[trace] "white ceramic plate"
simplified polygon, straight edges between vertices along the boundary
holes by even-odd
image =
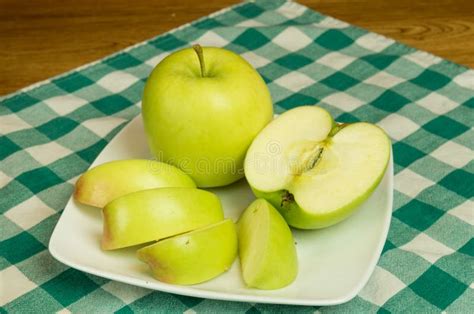
[[[192,286],[179,286],[159,282],[152,277],[147,265],[137,260],[135,256],[135,248],[109,252],[102,251],[99,246],[102,230],[101,210],[79,204],[72,199],[68,203],[52,235],[49,246],[50,253],[62,263],[82,271],[106,278],[146,288],[179,294],[205,298],[249,302],[308,305],[330,305],[343,303],[355,297],[366,283],[374,269],[380,255],[388,233],[392,209],[393,173],[393,163],[391,159],[386,173],[381,183],[372,195],[353,216],[339,224],[322,230],[310,231],[293,231],[297,247],[299,266],[298,278],[290,285],[282,289],[267,291],[246,288],[241,278],[238,258],[228,272],[208,282]],[[127,125],[102,152],[92,166],[98,165],[111,160],[134,158],[150,158],[143,130],[142,121],[140,115]],[[221,199],[226,216],[236,221],[241,213],[254,198],[246,182],[242,181],[225,188],[212,189]]]

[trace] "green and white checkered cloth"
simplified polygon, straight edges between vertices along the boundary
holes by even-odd
[[[0,312],[140,312],[283,312],[442,312],[474,312],[474,207],[472,199],[474,192],[474,109],[474,71],[318,13],[296,3],[279,1],[258,1],[237,5],[68,73],[17,92],[0,100]],[[146,78],[154,66],[171,51],[189,46],[193,42],[224,47],[240,54],[255,66],[267,82],[278,113],[302,104],[317,104],[327,109],[340,121],[370,121],[383,127],[392,137],[395,167],[394,211],[389,234],[380,260],[368,284],[354,300],[342,305],[322,308],[241,303],[200,299],[147,290],[100,278],[69,268],[53,259],[47,249],[49,238],[73,189],[73,184],[118,131],[140,112],[139,103]]]

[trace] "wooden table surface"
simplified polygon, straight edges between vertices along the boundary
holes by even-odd
[[[0,0],[0,95],[6,94],[36,82],[72,69],[144,40],[238,2],[234,0],[163,0],[159,1],[141,0],[88,0],[74,1],[40,0],[25,1],[11,0]],[[390,1],[374,0],[299,0],[303,4],[323,13],[393,38],[412,46],[422,49],[464,65],[474,67],[474,0],[394,0]]]

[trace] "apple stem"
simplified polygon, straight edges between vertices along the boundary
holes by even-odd
[[[202,47],[198,44],[196,44],[192,46],[198,57],[200,65],[201,73],[201,77],[205,77],[205,64],[204,60],[203,51]]]
[[[283,207],[290,203],[294,201],[294,196],[289,191],[285,191],[283,195],[281,200],[280,207]]]
[[[337,123],[332,129],[328,136],[331,137],[335,136],[334,135],[345,127],[349,125],[351,123]]]

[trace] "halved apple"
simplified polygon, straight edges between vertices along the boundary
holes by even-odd
[[[158,240],[196,229],[223,220],[223,213],[220,201],[214,193],[193,188],[157,188],[131,193],[118,198],[107,204],[103,210],[103,226],[102,249],[111,250]]]
[[[238,222],[239,253],[243,278],[245,283],[250,287],[261,289],[276,289],[281,288],[291,283],[296,277],[298,270],[298,265],[296,251],[291,231],[285,221],[276,209],[264,199],[257,199],[242,214]]]
[[[235,259],[237,252],[237,237],[234,223],[231,220],[227,219],[215,224],[187,233],[163,240],[141,249],[137,251],[138,258],[150,266],[155,278],[161,281],[174,284],[188,285],[200,283],[211,279],[219,275],[229,269]]]
[[[266,126],[254,140],[247,153],[245,163],[245,175],[256,196],[264,198],[277,208],[291,226],[304,229],[323,228],[334,224],[346,218],[364,201],[369,197],[380,181],[387,167],[390,155],[390,140],[382,129],[370,123],[336,124],[330,114],[322,108],[314,106],[304,106],[287,111]]]
[[[104,163],[89,170],[82,175],[77,182],[75,187],[74,198],[79,202],[84,204],[102,208],[109,202],[118,197],[126,194],[142,190],[163,187],[197,187],[192,179],[181,170],[171,165],[156,161],[137,159],[135,160],[121,160]]]

